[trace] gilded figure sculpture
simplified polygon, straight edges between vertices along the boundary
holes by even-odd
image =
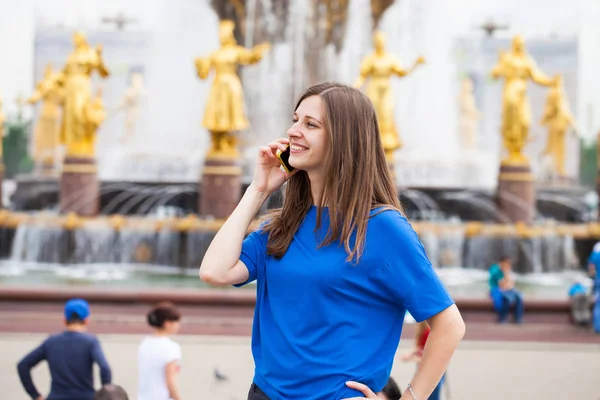
[[[502,134],[503,144],[508,154],[502,161],[502,165],[528,165],[529,161],[523,153],[524,148],[528,142],[531,119],[531,107],[527,95],[527,81],[530,80],[539,85],[549,87],[555,84],[557,79],[548,77],[539,69],[531,56],[526,52],[524,40],[519,34],[512,40],[512,49],[508,52],[501,51],[498,62],[491,72],[491,76],[495,79],[502,77],[505,81],[502,102]]]
[[[222,157],[235,158],[239,156],[236,146],[236,132],[248,128],[249,124],[244,112],[243,89],[237,72],[239,65],[248,65],[258,63],[270,47],[267,42],[248,49],[238,45],[234,36],[234,23],[228,20],[220,22],[219,33],[221,47],[206,57],[195,58],[195,64],[198,76],[203,80],[208,78],[211,70],[215,70],[215,75],[206,104],[202,126],[209,130],[211,134],[212,145],[207,157]]]
[[[380,133],[388,161],[392,160],[393,152],[401,147],[402,143],[397,130],[394,119],[394,104],[390,79],[394,75],[400,77],[404,77],[411,73],[417,66],[425,62],[424,57],[419,57],[415,62],[412,67],[408,69],[404,69],[397,58],[385,50],[385,34],[378,30],[374,35],[374,52],[363,59],[360,69],[360,74],[354,84],[355,88],[361,88],[368,78],[366,93],[373,104],[377,115]]]
[[[556,175],[561,177],[566,175],[565,166],[565,161],[566,133],[569,128],[574,128],[570,131],[576,134],[574,119],[568,104],[561,77],[558,77],[557,81],[548,94],[546,101],[545,110],[542,118],[540,124],[548,127],[548,139],[544,150],[541,156],[551,156],[553,163],[553,171]]]
[[[83,131],[84,135],[83,139],[77,145],[73,146],[77,154],[94,154],[97,135],[97,131],[102,122],[106,119],[106,112],[102,97],[102,88],[98,87],[96,94],[88,103],[84,110],[85,123]]]
[[[59,144],[60,117],[64,94],[63,86],[59,83],[64,79],[63,73],[54,69],[50,63],[46,67],[44,76],[37,85],[35,90],[31,96],[27,101],[30,105],[42,101],[42,105],[36,126],[34,136],[33,153],[34,159],[37,165],[42,165],[44,170],[48,168],[53,169]]]
[[[481,117],[481,113],[477,108],[473,91],[473,84],[472,80],[468,78],[463,78],[461,85],[461,89],[458,100],[459,108],[459,132],[461,139],[463,150],[475,150],[477,143],[477,127],[478,121]]]
[[[59,83],[63,86],[64,94],[62,122],[60,134],[60,142],[66,146],[66,156],[85,157],[94,157],[95,152],[94,147],[96,131],[105,116],[104,111],[99,111],[102,104],[101,99],[92,96],[91,75],[95,70],[103,79],[110,75],[109,71],[105,65],[102,56],[102,45],[92,49],[83,33],[77,32],[73,37],[75,49],[68,57],[63,72],[63,80]]]

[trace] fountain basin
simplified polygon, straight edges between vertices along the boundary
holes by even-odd
[[[153,304],[162,301],[166,298],[175,303],[183,305],[230,306],[254,307],[256,299],[255,290],[202,289],[173,291],[169,290],[111,290],[71,288],[59,288],[12,287],[3,289],[0,293],[0,301],[37,302],[56,302],[61,303],[75,297],[84,298],[90,302],[96,302],[120,304],[132,304],[136,303]],[[564,313],[570,312],[567,300],[546,300],[526,299],[526,307],[528,311],[537,312]],[[489,299],[462,298],[457,300],[457,305],[461,310],[478,311],[493,311],[493,306]]]
[[[15,213],[4,210],[0,213],[0,282],[5,288],[32,285],[39,287],[67,287],[140,289],[145,288],[167,288],[177,291],[183,288],[195,288],[206,286],[197,278],[197,270],[212,239],[224,221],[220,220],[202,219],[192,214],[185,217],[143,217],[115,215],[84,218],[73,215],[58,216],[46,213]],[[517,277],[517,285],[525,294],[534,298],[556,299],[565,297],[571,282],[584,276],[582,267],[593,245],[600,237],[600,224],[595,222],[575,224],[549,221],[532,226],[521,224],[500,224],[450,220],[446,221],[413,221],[412,225],[419,236],[434,267],[453,295],[463,298],[487,298],[487,269],[503,254],[511,255]],[[248,231],[258,227],[256,220]]]

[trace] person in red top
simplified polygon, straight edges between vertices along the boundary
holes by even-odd
[[[422,355],[430,332],[430,328],[426,321],[417,324],[417,327],[415,335],[415,348],[410,352],[402,356],[402,360],[406,362],[413,361],[419,363]],[[440,400],[441,396],[441,390],[444,380],[445,376],[443,376],[433,392],[428,399],[431,400]]]

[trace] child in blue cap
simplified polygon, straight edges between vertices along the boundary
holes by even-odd
[[[84,300],[76,298],[66,302],[64,310],[66,329],[61,333],[50,336],[39,346],[22,359],[17,366],[20,379],[25,390],[33,400],[43,400],[44,398],[37,390],[32,380],[31,369],[43,360],[47,361],[52,379],[50,393],[45,400],[65,400],[69,399],[88,400],[93,400],[95,396],[93,373],[93,363],[99,364],[102,385],[111,384],[111,371],[97,338],[86,332],[89,321],[90,311],[88,303]]]

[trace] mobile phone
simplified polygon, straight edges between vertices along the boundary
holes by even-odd
[[[284,151],[278,149],[276,153],[277,158],[279,158],[281,165],[284,170],[289,173],[293,172],[295,168],[289,164],[290,148],[289,143]]]

